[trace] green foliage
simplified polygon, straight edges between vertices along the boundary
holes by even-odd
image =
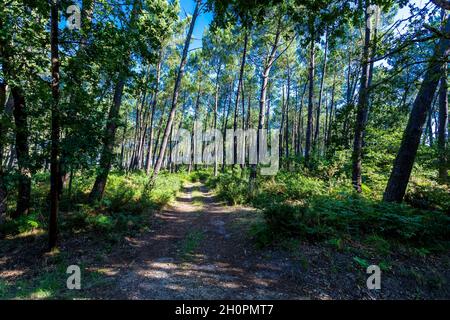
[[[38,229],[42,229],[46,227],[46,222],[42,215],[34,212],[27,215],[18,217],[17,219],[8,219],[2,224],[0,224],[0,234],[10,234],[12,235],[29,232]]]
[[[370,265],[368,261],[365,259],[361,258],[357,256],[356,255],[353,259],[358,265],[365,269]]]
[[[415,186],[411,188],[418,199],[418,189],[427,197],[427,206],[412,206],[407,204],[387,203],[380,201],[378,197],[373,196],[374,191],[365,184],[363,195],[356,194],[347,179],[341,180],[333,174],[325,181],[303,173],[281,172],[274,177],[259,177],[257,182],[259,186],[256,196],[252,198],[246,197],[248,193],[248,184],[240,175],[227,173],[209,179],[208,184],[213,187],[221,198],[232,204],[249,202],[262,210],[265,223],[254,226],[250,231],[258,246],[267,245],[280,238],[293,237],[311,241],[336,240],[335,247],[342,249],[342,239],[352,238],[361,240],[381,254],[389,254],[392,242],[398,242],[416,247],[445,248],[450,240],[450,218],[446,213],[449,194],[446,187],[442,186],[436,188]]]
[[[285,235],[298,236],[311,240],[324,239],[332,237],[349,235],[360,239],[364,234],[373,234],[387,239],[396,240],[415,245],[432,245],[442,241],[449,241],[450,218],[442,212],[433,212],[416,209],[405,205],[370,201],[359,197],[333,198],[326,195],[309,200],[307,204],[298,206],[284,203],[272,205],[264,210],[265,219],[267,224],[274,232]],[[383,251],[389,251],[388,246],[378,238],[376,245]]]
[[[245,204],[248,200],[248,179],[244,179],[239,173],[227,173],[222,174],[215,178],[211,178],[208,184],[210,186],[215,186],[218,197],[223,200],[232,205]]]
[[[155,186],[151,191],[145,191],[144,187],[149,178],[145,173],[139,172],[126,175],[120,172],[112,172],[109,177],[103,200],[99,203],[91,205],[87,203],[87,195],[93,181],[93,176],[74,176],[72,195],[67,193],[63,195],[61,210],[59,218],[60,231],[64,233],[94,232],[100,236],[104,236],[114,241],[124,234],[132,234],[143,230],[148,226],[148,216],[175,198],[177,192],[181,189],[183,180],[187,178],[185,174],[162,174],[157,178]],[[9,219],[4,223],[0,225],[0,233],[4,235],[13,235],[35,230],[36,229],[47,229],[47,217],[35,211],[31,214],[14,219]],[[49,181],[41,175],[37,175],[33,179],[33,192],[38,193],[42,188],[47,190]],[[42,213],[48,209],[44,201],[41,205]]]
[[[212,171],[210,170],[203,169],[203,170],[194,171],[190,173],[189,178],[190,181],[195,183],[196,182],[204,182],[212,175]]]
[[[405,197],[405,201],[414,207],[423,209],[432,210],[441,210],[450,215],[450,188],[445,185],[439,185],[436,183],[422,183],[414,182],[409,185],[408,191]]]
[[[193,254],[195,250],[199,247],[204,238],[204,234],[200,231],[196,230],[189,232],[186,237],[182,243],[181,252],[182,256],[186,257]]]

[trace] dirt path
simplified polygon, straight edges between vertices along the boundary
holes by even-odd
[[[450,254],[421,256],[408,254],[401,251],[387,255],[376,253],[356,242],[347,244],[340,249],[327,242],[304,242],[295,239],[278,241],[277,245],[257,249],[248,229],[262,215],[253,209],[242,207],[229,207],[220,202],[200,183],[187,185],[172,204],[151,218],[150,229],[111,244],[102,242],[88,234],[72,238],[61,244],[60,254],[47,256],[45,236],[24,237],[18,246],[17,239],[3,241],[5,255],[0,254],[0,300],[9,289],[13,298],[19,289],[24,292],[24,298],[140,299],[424,299],[449,299]],[[366,285],[367,275],[366,268],[359,263],[357,257],[363,257],[371,264],[385,264],[381,279],[382,290],[369,290]],[[75,292],[66,289],[66,267],[72,264],[77,264],[87,271],[82,273],[82,290]]]
[[[188,184],[170,206],[156,215],[156,224],[152,232],[138,239],[130,239],[134,244],[137,256],[118,272],[110,271],[118,277],[115,297],[134,299],[301,299],[305,296],[292,279],[292,265],[286,259],[266,258],[254,248],[247,234],[242,229],[245,220],[255,212],[248,208],[227,207],[217,201],[202,184]]]

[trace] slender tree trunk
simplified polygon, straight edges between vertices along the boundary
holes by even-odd
[[[236,133],[237,127],[237,122],[238,110],[239,100],[241,92],[242,87],[245,64],[247,50],[248,36],[248,31],[245,31],[244,38],[244,44],[241,63],[239,77],[237,90],[235,103],[234,116],[233,128]],[[233,151],[234,157],[233,155],[234,160],[233,162],[235,165],[238,160],[237,157],[237,138],[238,137],[234,136],[233,145]]]
[[[128,114],[126,115],[125,124],[123,128],[122,140],[120,158],[120,166],[122,170],[124,167],[124,159],[125,143],[126,135],[128,124]]]
[[[281,18],[279,18],[276,32],[274,41],[270,52],[267,58],[262,75],[262,81],[260,94],[259,107],[258,125],[257,136],[257,164],[260,160],[260,136],[259,131],[264,129],[266,110],[267,91],[269,82],[269,78],[271,69],[276,58],[276,53],[278,49],[281,33]],[[255,190],[256,185],[257,169],[257,165],[253,164],[252,163],[251,167],[249,179],[249,189],[251,195]]]
[[[0,83],[0,224],[2,224],[7,207],[7,190],[5,180],[5,174],[3,168],[3,158],[5,143],[6,129],[4,123],[6,123],[6,115],[5,108],[7,87],[5,79]],[[5,76],[7,72],[5,69],[4,60],[6,59],[5,54],[5,41],[4,37],[0,37],[0,58],[2,61],[2,71]],[[0,31],[3,26],[3,21],[0,17]]]
[[[446,38],[441,38],[438,46],[429,64],[418,93],[414,102],[407,126],[404,132],[400,148],[396,157],[394,164],[384,195],[384,201],[390,201],[401,202],[405,194],[418,148],[427,112],[431,106],[434,94],[438,85],[439,77],[442,73],[447,58],[450,52],[450,40]],[[450,19],[446,19],[444,34],[450,33]]]
[[[444,74],[441,78],[441,82],[439,94],[439,117],[438,140],[439,169],[439,173],[438,177],[440,182],[443,183],[447,182],[448,178],[448,172],[447,146],[446,147],[447,141],[448,113],[448,95],[447,72],[444,72]],[[444,68],[446,69],[446,64]]]
[[[30,206],[31,186],[31,176],[28,138],[29,136],[27,120],[28,119],[24,96],[20,89],[15,87],[11,89],[14,102],[14,111],[16,143],[15,142],[17,160],[19,172],[18,194],[16,210],[13,216],[15,218],[25,214],[28,214]]]
[[[328,32],[326,32],[325,35],[324,59],[322,68],[320,85],[318,101],[316,117],[316,123],[314,137],[314,145],[316,149],[319,145],[319,140],[318,142],[319,137],[320,125],[320,117],[323,98],[324,84],[326,76],[327,67],[328,49]]]
[[[290,66],[288,66],[287,90],[286,98],[285,117],[286,118],[285,125],[285,153],[287,169],[289,169],[289,121],[290,91],[291,73]]]
[[[306,130],[305,151],[305,165],[308,166],[310,165],[311,141],[312,137],[313,115],[314,103],[314,84],[315,62],[315,43],[314,39],[315,37],[315,33],[312,26],[311,31],[310,55],[309,64],[309,98],[308,105],[307,126]]]
[[[448,170],[447,147],[447,140],[448,118],[448,93],[447,70],[447,63],[444,63],[443,70],[440,82],[439,97],[439,113],[437,145],[438,147],[438,180],[440,183],[444,183],[448,182]]]
[[[216,86],[215,90],[214,109],[214,130],[217,130],[218,108],[219,92],[220,86],[219,84],[221,68],[221,64],[219,61],[219,66],[216,75]],[[214,141],[216,148],[215,147],[214,166],[214,176],[217,176],[218,172],[218,160],[217,153],[218,153],[216,140]]]
[[[5,139],[6,131],[3,125],[5,121],[5,112],[6,92],[6,83],[2,82],[0,85],[0,224],[2,223],[7,207],[7,190],[5,180],[4,178],[5,174],[3,170],[3,159]],[[0,55],[1,57],[1,50]]]
[[[31,191],[31,176],[28,137],[29,139],[28,124],[28,119],[24,94],[21,88],[14,84],[10,86],[12,101],[12,106],[15,128],[15,154],[13,145],[11,148],[11,156],[7,168],[9,169],[12,167],[15,155],[17,159],[19,175],[18,182],[18,193],[16,209],[12,216],[14,219],[29,212]],[[9,54],[11,50],[9,47],[9,37],[6,35],[0,38],[0,52],[2,60],[2,68],[5,81],[3,89],[6,91],[6,84],[8,80],[16,78],[13,72]],[[1,193],[4,193],[2,202],[6,204],[6,186]],[[0,18],[0,27],[4,24]],[[4,107],[3,102],[1,106],[2,112]]]
[[[103,198],[109,172],[111,168],[114,155],[113,151],[115,142],[115,137],[119,119],[119,113],[121,105],[124,87],[128,76],[131,53],[129,51],[126,55],[126,60],[121,70],[119,71],[118,80],[115,87],[112,106],[109,111],[106,128],[103,140],[103,148],[101,154],[99,165],[99,171],[89,196],[89,201],[92,202],[100,200]],[[130,22],[131,26],[137,17],[137,12],[139,1],[135,0],[133,4]]]
[[[198,171],[197,156],[197,149],[198,147],[197,142],[198,142],[194,133],[196,129],[195,125],[198,120],[199,111],[200,103],[200,98],[202,94],[201,81],[200,79],[199,83],[194,111],[194,121],[192,125],[192,145],[191,162],[194,166],[194,171]]]
[[[196,20],[199,14],[200,1],[197,0],[187,36],[184,46],[180,64],[178,71],[173,94],[171,110],[168,119],[165,129],[162,142],[161,147],[157,161],[153,172],[150,181],[149,186],[153,185],[160,170],[167,145],[169,139],[169,135],[172,124],[176,111],[178,100],[179,93],[181,85],[181,81],[183,76],[186,63],[189,46],[192,35]]]
[[[153,154],[153,159],[152,163],[156,165],[157,156],[159,155],[160,147],[159,145],[160,141],[161,134],[163,130],[162,127],[163,129],[164,114],[168,105],[168,100],[166,100],[166,101],[161,112],[161,115],[159,120],[157,137],[156,138],[153,149],[155,150]]]
[[[149,132],[148,147],[146,159],[146,173],[148,174],[150,173],[152,154],[153,139],[154,131],[153,129],[154,117],[156,110],[157,101],[159,90],[159,86],[161,70],[162,61],[164,54],[164,50],[162,47],[160,50],[158,63],[156,73],[155,87],[152,101],[150,121],[149,128]]]
[[[52,93],[52,103],[51,116],[52,120],[51,127],[51,166],[50,164],[51,177],[50,200],[51,204],[50,208],[49,231],[49,249],[56,247],[57,237],[57,219],[59,207],[59,190],[63,189],[58,185],[61,184],[59,169],[60,171],[60,164],[59,160],[60,154],[59,146],[60,132],[59,94],[59,82],[60,78],[59,69],[58,28],[59,16],[59,0],[53,0],[51,6],[51,65],[52,81],[51,85]]]
[[[302,154],[301,150],[303,131],[303,116],[302,114],[304,102],[304,97],[306,93],[308,82],[306,81],[303,88],[300,100],[299,108],[298,113],[298,119],[297,136],[298,136],[296,148],[296,153],[299,158]]]
[[[362,61],[362,71],[360,83],[359,96],[357,108],[357,113],[355,127],[355,132],[352,159],[352,182],[353,186],[358,193],[362,192],[361,184],[362,186],[362,162],[363,140],[364,132],[365,130],[369,99],[369,88],[370,66],[369,58],[370,56],[371,28],[371,16],[369,10],[369,0],[366,0],[365,9],[365,36]]]
[[[228,120],[230,112],[231,112],[232,100],[232,93],[235,79],[230,84],[230,86],[228,94],[228,100],[224,107],[223,131],[223,137],[226,137],[226,132],[228,124]],[[226,148],[226,139],[223,139],[223,156],[224,162],[223,160],[221,171],[225,173],[225,167],[226,163],[225,162],[227,149]]]
[[[331,130],[333,121],[333,117],[335,98],[336,76],[336,72],[334,72],[332,89],[331,96],[330,109],[330,113],[328,126],[327,130],[325,146],[326,148],[328,147],[331,140]]]

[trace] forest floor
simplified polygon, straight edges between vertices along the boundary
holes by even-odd
[[[97,242],[81,237],[61,243],[60,259],[39,252],[35,247],[43,247],[42,240],[27,240],[27,245],[15,246],[0,256],[0,296],[31,298],[158,299],[397,299],[450,298],[448,283],[450,279],[449,255],[414,257],[398,254],[385,258],[388,271],[382,273],[381,290],[368,290],[366,286],[367,273],[364,266],[357,263],[360,248],[355,244],[348,250],[340,250],[321,243],[314,244],[292,241],[283,247],[257,248],[251,237],[250,226],[262,217],[255,209],[244,207],[230,207],[223,204],[202,183],[187,183],[173,202],[152,217],[150,230],[124,240],[105,249]],[[82,268],[81,290],[61,289],[66,279],[65,269],[67,264],[79,264]],[[8,295],[11,289],[18,291],[31,278],[37,279],[30,296]],[[53,291],[42,289],[46,286],[60,289]],[[43,275],[44,270],[50,270],[47,276]]]

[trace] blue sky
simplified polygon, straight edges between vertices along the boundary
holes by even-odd
[[[208,12],[202,12],[198,18],[194,29],[193,36],[193,40],[190,47],[191,49],[194,48],[201,47],[202,44],[201,41],[203,33],[210,23],[213,17],[212,13]],[[190,15],[193,13],[195,4],[194,0],[180,0],[180,4],[181,10],[180,15],[184,18],[186,13]],[[406,6],[399,11],[397,15],[397,19],[401,19],[406,17],[410,15],[409,8]],[[413,3],[420,7],[423,7],[425,0],[412,0],[412,4]]]
[[[193,33],[193,40],[191,44],[190,48],[194,48],[201,47],[202,43],[201,41],[203,33],[208,26],[212,19],[212,13],[206,12],[208,13],[202,12],[197,19],[195,27]],[[195,4],[194,0],[180,0],[181,13],[181,17],[185,18],[185,11],[189,15],[193,14]]]

